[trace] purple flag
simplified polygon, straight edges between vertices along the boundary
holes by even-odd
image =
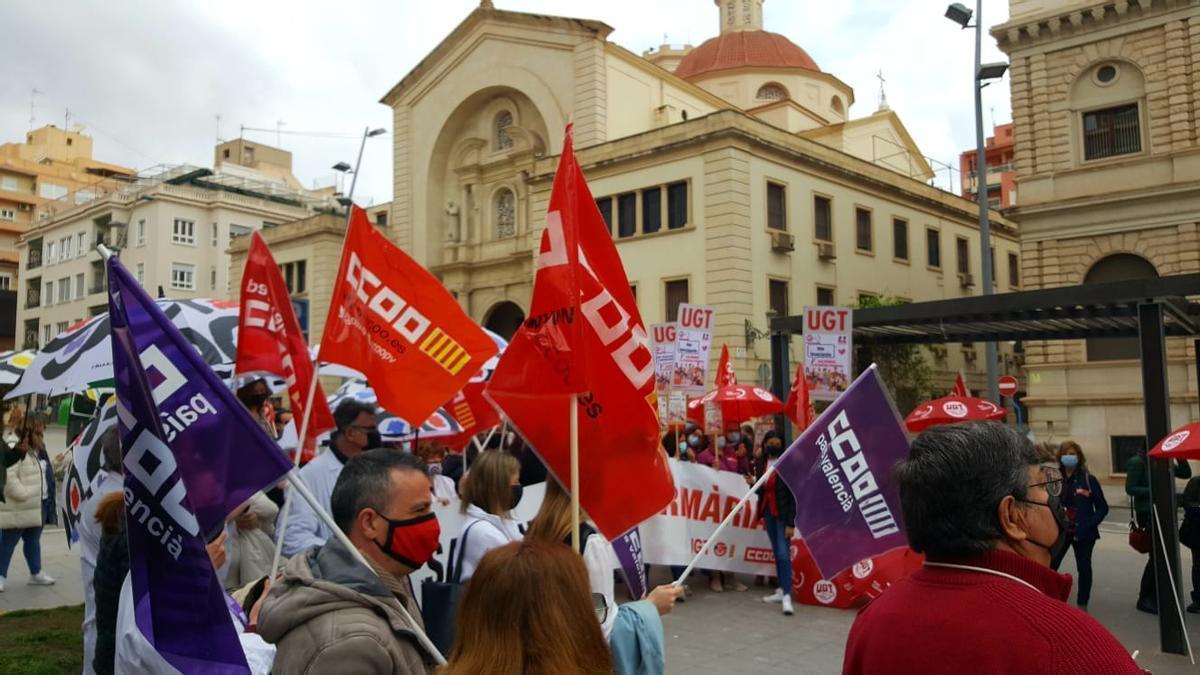
[[[863,560],[896,547],[907,546],[897,488],[892,481],[892,469],[896,463],[907,457],[909,448],[907,436],[874,364],[837,398],[777,461],[776,470],[796,498],[796,531],[804,540],[823,576],[827,579]]]
[[[124,484],[132,589],[137,627],[165,660],[182,673],[249,673],[222,589],[206,551],[203,537],[222,527],[228,514],[260,489],[275,482],[291,468],[288,461],[202,359],[114,256],[107,263],[115,383],[125,477]]]
[[[647,592],[647,583],[643,558],[643,552],[638,528],[634,529],[612,542],[613,549],[620,564],[621,572],[627,587],[635,599],[644,597]]]

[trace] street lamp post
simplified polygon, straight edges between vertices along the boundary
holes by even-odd
[[[346,162],[342,161],[335,164],[332,168],[343,173],[350,173],[352,177],[349,191],[346,197],[339,199],[339,203],[346,206],[348,214],[353,201],[353,196],[367,138],[378,136],[387,132],[382,128],[370,129],[370,127],[365,127],[355,165],[352,169]]]
[[[977,195],[980,238],[982,294],[986,296],[993,293],[993,273],[986,171],[987,167],[982,104],[982,88],[994,80],[1001,78],[1007,69],[1007,63],[982,63],[982,0],[977,0],[974,12],[960,3],[953,3],[947,8],[945,16],[962,27],[975,29],[974,96],[976,140],[975,185]],[[999,402],[998,379],[998,362],[997,345],[993,340],[986,343],[987,399],[995,402]],[[970,23],[973,16],[974,24]]]

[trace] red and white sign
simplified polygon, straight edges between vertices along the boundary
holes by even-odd
[[[697,305],[683,304],[679,306],[676,339],[674,372],[672,379],[672,388],[686,393],[692,397],[705,393],[715,312],[713,307]]]
[[[804,308],[803,323],[805,377],[813,400],[833,400],[845,390],[853,379],[852,368],[853,345],[852,341],[853,309],[844,307],[817,306]]]
[[[998,382],[999,393],[1003,396],[1011,398],[1018,391],[1018,382],[1016,378],[1012,376],[1002,376]]]

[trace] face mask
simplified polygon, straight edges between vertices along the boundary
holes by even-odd
[[[769,457],[778,458],[782,453],[782,445],[766,445],[766,451]]]
[[[1078,456],[1074,455],[1063,455],[1060,459],[1062,466],[1066,468],[1074,468],[1078,466],[1079,462]]]
[[[679,443],[678,444],[678,451],[681,453],[687,452],[686,451],[688,447],[688,443],[686,442],[681,442]]]
[[[1057,525],[1058,533],[1055,541],[1048,545],[1029,538],[1031,543],[1048,551],[1052,560],[1057,558],[1065,549],[1067,532],[1069,522],[1059,497],[1050,495],[1046,503],[1023,500],[1019,500],[1031,505],[1042,506],[1049,509]]]
[[[371,431],[366,434],[367,438],[367,443],[364,449],[375,449],[383,446],[381,435],[378,431]]]
[[[246,406],[252,410],[257,410],[262,407],[269,397],[269,393],[251,393],[244,396],[242,400]]]
[[[688,445],[693,448],[699,447],[700,443],[699,437],[695,436],[691,436],[688,440]]]
[[[726,439],[723,437],[717,437],[717,447],[719,450],[724,448],[726,444]]]
[[[725,435],[726,441],[730,444],[736,444],[740,439],[740,432],[731,432]]]
[[[514,485],[511,489],[512,493],[510,506],[510,510],[515,509],[521,500],[523,493],[523,485]]]
[[[406,520],[395,521],[379,514],[389,524],[384,546],[375,542],[381,551],[396,561],[413,570],[419,569],[432,558],[439,545],[440,525],[434,513]]]
[[[431,476],[442,475],[443,466],[441,462],[437,463],[432,463],[428,464],[428,469]]]

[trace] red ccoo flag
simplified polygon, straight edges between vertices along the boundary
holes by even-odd
[[[971,395],[968,389],[961,371],[956,374],[956,379],[951,394],[952,397],[960,397],[964,398],[972,396]]]
[[[719,364],[715,378],[715,388],[720,389],[726,386],[731,386],[737,384],[736,374],[730,360],[729,351],[727,345],[723,344]]]
[[[654,390],[654,365],[647,335],[619,257],[574,155],[572,129],[568,125],[541,240],[530,316],[507,347],[485,392],[539,454],[564,486],[570,487],[570,403],[572,394],[578,394],[580,504],[607,538],[615,539],[665,507],[675,495],[673,480],[659,443]]]
[[[286,379],[293,417],[298,421],[303,418],[306,400],[315,373],[305,339],[295,315],[285,283],[278,266],[259,233],[254,231],[249,247],[241,287],[236,370],[238,374],[262,371],[281,375]],[[311,459],[315,451],[315,438],[335,425],[325,397],[318,383],[305,441],[301,443],[303,460]]]
[[[364,373],[377,395],[380,406],[415,425],[428,418],[440,406],[447,402],[498,350],[495,342],[464,313],[456,300],[439,281],[369,224],[364,210],[354,206],[320,350],[322,360],[344,365]]]
[[[806,429],[814,420],[816,416],[811,403],[808,384],[804,371],[803,363],[797,367],[797,371],[786,404],[786,414],[801,430]]]

